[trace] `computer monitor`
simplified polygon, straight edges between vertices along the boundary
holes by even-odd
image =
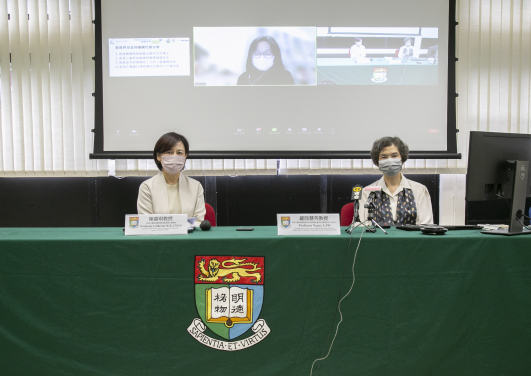
[[[486,231],[483,233],[509,235],[531,234],[523,225],[524,221],[525,198],[531,196],[531,189],[529,177],[529,168],[531,160],[531,134],[519,134],[470,131],[468,167],[466,182],[466,201],[475,201],[501,199],[512,200],[510,218],[508,218],[509,230]]]

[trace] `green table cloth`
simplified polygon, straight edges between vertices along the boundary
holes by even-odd
[[[285,237],[277,236],[275,227],[259,227],[251,232],[237,232],[234,227],[219,227],[207,232],[197,231],[189,235],[125,237],[121,228],[0,228],[0,375],[125,375],[309,375],[312,362],[327,352],[340,317],[337,313],[338,298],[347,292],[352,282],[351,266],[362,229],[356,229],[353,235]],[[531,366],[531,237],[501,237],[485,235],[475,231],[452,231],[443,236],[431,236],[391,229],[389,235],[364,233],[357,253],[354,289],[341,305],[343,319],[329,357],[315,364],[313,375],[528,375]],[[195,301],[194,288],[198,273],[195,256],[264,257],[264,297],[260,316],[272,331],[261,342],[242,350],[230,352],[212,349],[192,337],[187,330],[194,319],[199,317]],[[212,338],[222,339],[208,329],[204,333]],[[251,329],[238,339],[253,335]]]
[[[338,85],[438,85],[438,64],[433,64],[427,61],[415,61],[401,62],[398,64],[390,64],[385,58],[372,58],[370,62],[366,64],[359,64],[355,63],[355,59],[335,58],[319,58],[317,64],[317,82],[326,81],[331,81]],[[374,81],[373,71],[378,68],[385,69],[385,80],[381,81]]]

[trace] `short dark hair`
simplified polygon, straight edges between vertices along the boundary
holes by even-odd
[[[259,42],[264,41],[268,42],[271,47],[271,51],[275,57],[273,65],[270,69],[280,69],[285,70],[282,60],[280,48],[278,44],[275,39],[269,36],[262,36],[254,39],[251,43],[249,48],[247,61],[246,66],[246,70],[249,72],[254,69],[255,69],[252,63],[252,55],[256,48]]]
[[[396,137],[385,137],[378,139],[374,142],[370,152],[373,163],[378,167],[379,158],[381,151],[385,148],[393,145],[396,146],[399,151],[401,158],[402,162],[406,162],[408,158],[409,154],[409,148],[400,138]]]
[[[153,153],[153,157],[156,164],[159,170],[162,171],[162,167],[161,163],[157,160],[157,156],[167,151],[172,149],[177,143],[182,142],[184,146],[185,150],[185,154],[188,155],[189,151],[189,144],[187,140],[184,136],[174,132],[170,132],[165,134],[160,137],[155,145]]]
[[[362,40],[363,39],[359,37],[355,37],[354,40],[356,42],[361,42]]]
[[[407,37],[402,40],[404,41],[402,42],[407,43],[407,41],[413,42],[413,39],[408,37]]]

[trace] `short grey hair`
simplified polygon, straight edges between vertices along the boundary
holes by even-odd
[[[407,161],[409,154],[409,148],[400,138],[396,137],[385,137],[378,139],[374,142],[370,152],[373,163],[378,166],[379,157],[382,150],[387,147],[394,145],[398,149],[403,163]]]

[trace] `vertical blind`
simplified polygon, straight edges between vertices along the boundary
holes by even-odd
[[[114,163],[104,160],[88,160],[93,144],[92,129],[94,125],[94,61],[94,45],[93,4],[91,0],[0,0],[0,176],[88,176],[107,175],[110,168],[118,175],[148,175],[157,171],[154,162],[144,160],[118,160]],[[531,0],[463,0],[457,2],[457,57],[457,89],[459,96],[457,100],[458,150],[465,157],[461,160],[409,160],[405,166],[405,173],[466,174],[466,160],[469,131],[474,130],[525,133],[530,133]],[[187,165],[188,175],[292,174],[368,174],[378,172],[369,160],[340,160],[318,159],[283,160],[237,160],[226,159],[222,160],[188,160]]]
[[[91,160],[87,157],[93,148],[94,106],[94,47],[94,3],[90,0],[0,0],[0,176],[10,177],[37,176],[107,176],[110,168],[118,175],[151,175],[158,171],[152,160]],[[221,160],[188,160],[186,166],[188,175],[222,175],[277,174],[277,160],[255,159],[238,160],[225,159]]]

